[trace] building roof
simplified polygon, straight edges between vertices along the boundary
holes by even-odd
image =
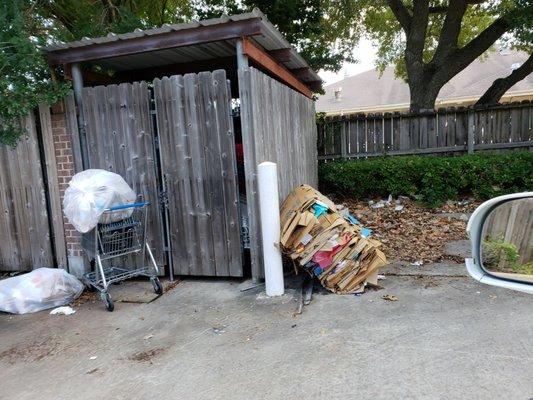
[[[245,37],[264,50],[281,65],[293,73],[303,83],[316,86],[321,80],[317,73],[311,69],[305,60],[274,26],[260,10],[254,8],[253,12],[185,23],[168,24],[158,28],[145,30],[138,29],[130,33],[120,34],[111,33],[104,37],[94,38],[84,38],[78,41],[50,45],[45,48],[50,65],[59,65],[80,62],[93,63],[120,72],[124,72],[180,64],[184,65],[198,62],[208,65],[210,60],[234,58],[236,53],[235,46],[236,39]]]
[[[347,78],[325,87],[325,94],[319,97],[316,104],[317,111],[333,115],[360,112],[370,112],[401,111],[409,108],[409,89],[407,83],[394,76],[394,67],[387,67],[381,77],[377,71],[371,70]],[[525,61],[528,57],[527,53],[507,50],[499,52],[492,52],[484,59],[478,59],[457,75],[441,89],[436,104],[441,106],[462,105],[472,104],[488,89],[495,79],[509,75],[511,71]],[[533,73],[515,85],[505,94],[509,102],[509,97],[525,95],[533,96]],[[341,88],[340,99],[335,100],[335,91]]]

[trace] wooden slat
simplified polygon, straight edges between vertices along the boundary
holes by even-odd
[[[255,141],[261,139],[261,135],[256,133],[254,122],[255,114],[254,109],[257,110],[257,103],[254,108],[254,102],[260,94],[256,92],[253,80],[252,68],[244,70],[239,69],[238,73],[239,87],[239,96],[241,103],[241,121],[242,137],[244,153],[245,175],[247,207],[249,222],[249,232],[252,275],[256,277],[262,277],[262,252],[260,230],[260,218],[257,200],[258,195],[257,191],[256,172],[256,148]]]

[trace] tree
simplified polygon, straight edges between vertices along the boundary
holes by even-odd
[[[255,7],[259,8],[287,39],[302,55],[313,69],[317,70],[321,69],[339,71],[344,61],[354,61],[353,49],[359,40],[362,32],[362,26],[353,23],[352,15],[358,15],[360,11],[357,1],[349,0],[210,0],[205,0],[196,6],[196,11],[199,18],[208,18],[217,17],[223,14],[231,14],[250,11]]]
[[[486,92],[480,97],[475,106],[484,106],[497,104],[502,96],[507,91],[515,84],[526,77],[533,72],[533,4],[528,4],[528,1],[522,1],[518,10],[524,12],[518,12],[514,14],[514,24],[521,28],[515,30],[514,35],[508,37],[506,45],[526,52],[530,54],[529,58],[519,67],[512,71],[508,76],[496,79]]]
[[[0,6],[0,142],[13,146],[24,132],[20,125],[20,120],[41,103],[51,104],[68,94],[69,84],[53,78],[53,72],[49,68],[43,53],[44,46],[48,43],[56,41],[68,41],[104,35],[110,32],[119,33],[129,32],[137,28],[145,29],[171,22],[189,20],[194,12],[188,0],[4,0]]]
[[[193,13],[193,9],[188,0],[35,0],[35,10],[37,14],[51,21],[48,34],[53,41],[67,41],[78,40],[84,37],[94,37],[103,36],[111,32],[119,34],[129,32],[135,29],[148,29],[168,23],[182,22],[191,19]]]
[[[1,3],[0,8],[0,102],[0,142],[13,146],[24,132],[20,125],[20,120],[41,103],[51,104],[66,94],[67,86],[52,79],[46,62],[38,50],[45,44],[45,39],[40,34],[40,21],[33,17],[34,8],[32,2],[25,0],[12,0]]]
[[[395,62],[397,75],[405,77],[409,86],[411,98],[411,111],[416,112],[426,109],[433,109],[438,92],[446,83],[494,45],[496,41],[509,34],[513,46],[530,49],[533,24],[533,6],[530,0],[450,0],[446,1],[414,0],[410,1],[392,0],[374,2],[362,0],[359,4],[366,11],[363,20],[369,37],[378,41],[378,66],[382,69],[391,62]],[[529,63],[525,63],[522,69],[511,78],[497,84],[492,95],[486,95],[493,101],[505,86],[528,74]]]

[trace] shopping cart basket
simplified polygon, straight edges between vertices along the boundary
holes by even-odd
[[[85,280],[88,285],[98,291],[108,311],[113,311],[114,305],[108,291],[109,285],[135,277],[144,276],[149,278],[156,294],[163,294],[163,288],[160,281],[157,277],[159,270],[146,239],[147,207],[151,204],[147,202],[140,202],[112,207],[105,211],[100,220],[107,223],[99,223],[95,229],[84,236],[83,241],[83,247],[89,259],[95,260],[94,270],[84,275]],[[134,268],[103,267],[104,261],[119,257],[129,256],[141,255],[141,266]],[[148,264],[146,264],[146,252],[149,257]]]

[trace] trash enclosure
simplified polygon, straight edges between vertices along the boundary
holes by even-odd
[[[75,103],[67,103],[67,114],[77,119],[79,125],[72,127],[74,156],[83,169],[92,168],[106,169],[120,174],[142,199],[152,203],[147,221],[148,237],[158,265],[170,267],[178,275],[236,277],[244,275],[250,266],[253,278],[263,278],[263,271],[256,175],[258,164],[264,161],[276,162],[278,166],[280,201],[296,186],[304,183],[317,186],[316,130],[313,91],[321,86],[318,76],[258,9],[250,13],[185,24],[170,25],[156,29],[56,45],[48,48],[50,66],[62,68],[73,81]]]

